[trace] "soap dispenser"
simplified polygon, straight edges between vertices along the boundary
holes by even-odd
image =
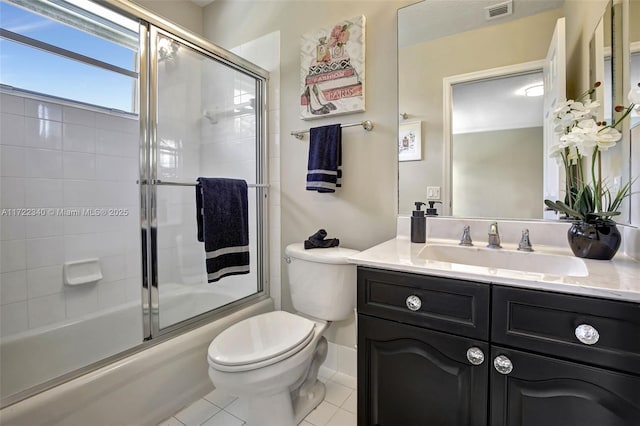
[[[416,208],[412,213],[411,222],[411,242],[416,243],[424,243],[426,236],[426,221],[425,212],[421,210],[421,206],[425,205],[425,203],[419,201],[414,203]]]
[[[426,209],[426,216],[438,216],[437,210],[434,206],[435,203],[443,204],[439,201],[428,201],[429,206],[430,207]]]

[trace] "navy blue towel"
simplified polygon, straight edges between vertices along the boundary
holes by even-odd
[[[334,124],[334,125],[312,128],[310,130],[310,139],[308,163],[308,168],[306,180],[306,189],[313,191],[334,193],[337,187],[341,187],[342,169],[342,160],[341,145],[342,131],[341,124]]]
[[[199,184],[196,188],[196,201],[198,236],[198,240],[204,242],[208,282],[215,282],[226,276],[249,273],[249,237],[247,183],[243,180],[220,178],[201,178],[197,179]]]

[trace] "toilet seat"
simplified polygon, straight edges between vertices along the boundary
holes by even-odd
[[[212,367],[221,371],[247,371],[267,366],[289,357],[300,351],[313,339],[316,323],[306,318],[283,311],[273,311],[246,319],[237,323],[220,333],[211,343],[208,350],[208,361]]]

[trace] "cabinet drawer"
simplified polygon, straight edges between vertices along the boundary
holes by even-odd
[[[415,274],[378,270],[370,268],[358,267],[358,312],[375,316],[473,338],[488,340],[489,320],[489,302],[490,286],[466,281]],[[420,307],[413,311],[409,309],[407,301],[412,295],[420,300]]]
[[[513,288],[494,286],[492,306],[492,342],[624,371],[640,374],[640,304],[636,303]],[[580,341],[576,335],[576,329],[581,325],[590,326],[598,332],[598,338],[595,343],[587,344]]]

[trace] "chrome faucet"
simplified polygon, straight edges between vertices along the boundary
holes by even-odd
[[[465,225],[463,229],[463,232],[459,245],[464,246],[473,246],[473,245],[470,233],[470,226],[466,225]]]
[[[529,236],[529,230],[525,228],[522,232],[522,235],[521,240],[518,247],[518,250],[523,251],[530,252],[534,251],[531,244]]]
[[[494,222],[490,224],[488,234],[488,243],[487,247],[492,248],[501,248],[499,232],[498,231],[498,226],[497,222]]]

